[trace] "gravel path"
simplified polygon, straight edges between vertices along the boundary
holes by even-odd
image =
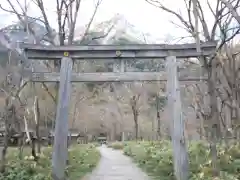
[[[101,154],[101,159],[98,165],[91,175],[88,175],[88,176],[83,179],[85,180],[150,180],[150,178],[143,172],[132,162],[130,158],[124,155],[123,155],[122,151],[114,150],[105,146],[103,146],[99,148],[99,150]]]

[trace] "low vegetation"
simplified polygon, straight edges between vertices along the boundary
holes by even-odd
[[[126,144],[122,142],[116,142],[118,141],[110,143],[109,142],[108,147],[113,149],[118,150],[124,149],[124,148]]]
[[[210,158],[210,153],[208,149],[206,144],[198,142],[189,144],[190,168],[190,180],[227,180],[236,180],[240,179],[240,145],[233,145],[229,147],[219,146],[218,149],[218,167],[220,171],[219,177],[212,177],[213,171]],[[161,142],[151,142],[127,143],[124,149],[124,153],[129,156],[132,157],[135,162],[151,176],[157,179],[166,180],[175,180],[174,175],[172,150],[171,143],[167,141]]]
[[[24,159],[20,160],[19,161],[18,152],[16,149],[10,149],[8,155],[7,160],[8,158],[6,170],[3,174],[0,174],[0,180],[51,180],[51,161],[52,147],[44,148],[44,149],[37,162],[33,160],[33,157],[25,155],[32,153],[28,153],[29,149],[26,149],[24,153],[25,154]],[[91,172],[98,162],[100,158],[100,154],[93,145],[77,145],[69,149],[69,160],[68,165],[66,169],[66,174],[70,180],[78,180],[80,179],[89,172]]]

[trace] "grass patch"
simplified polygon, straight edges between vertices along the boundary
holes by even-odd
[[[216,178],[216,180],[235,180],[240,179],[240,145],[235,145],[228,148],[227,149],[222,146],[218,146],[218,163],[221,172],[219,177],[212,177],[212,172],[209,149],[207,145],[199,142],[200,143],[191,143],[188,150],[190,159],[190,180],[212,180]],[[124,149],[124,153],[129,156],[132,157],[135,162],[152,177],[157,179],[166,180],[175,180],[174,175],[172,150],[170,141],[163,141],[161,142],[149,142],[127,143]]]
[[[8,161],[5,174],[0,174],[0,180],[51,180],[51,166],[52,148],[51,147],[47,148],[44,148],[37,163],[35,162],[31,156],[26,156],[30,154],[30,149],[26,148],[24,151],[24,159],[19,161],[17,149],[11,148],[10,149],[7,157]],[[100,158],[100,155],[95,146],[91,145],[77,145],[69,148],[69,164],[66,169],[66,174],[69,180],[79,180],[88,173],[92,171],[97,164]]]
[[[96,146],[89,146],[84,148],[83,150],[81,146],[78,146],[78,147],[71,149],[69,153],[70,153],[70,164],[67,169],[67,170],[69,177],[70,180],[78,180],[80,179],[88,173],[92,171],[96,166],[100,159],[100,155],[98,151],[95,147]]]
[[[120,150],[124,149],[125,145],[125,143],[123,142],[112,142],[114,143],[110,143],[109,142],[108,147],[116,150]]]

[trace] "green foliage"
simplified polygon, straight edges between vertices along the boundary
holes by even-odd
[[[220,177],[212,177],[213,171],[211,164],[210,152],[208,149],[207,145],[201,142],[194,142],[189,145],[190,171],[190,180],[211,180],[215,178],[218,180],[235,180],[240,179],[240,145],[234,145],[229,148],[226,148],[222,146],[218,146],[218,163],[220,170]],[[161,142],[149,142],[129,143],[125,146],[124,151],[125,154],[133,158],[144,170],[157,179],[166,180],[175,180],[174,176],[173,163],[173,159],[172,152],[171,143],[167,141]]]
[[[148,103],[159,111],[160,110],[161,110],[166,106],[167,102],[167,97],[165,96],[158,96],[158,94],[156,93],[149,93],[150,99]]]
[[[156,108],[157,110],[161,110],[166,106],[167,102],[167,97],[165,96],[156,96]]]
[[[154,60],[147,61],[143,60],[139,60],[135,62],[135,67],[141,71],[144,71],[142,70],[146,69],[151,72],[158,72],[165,68],[164,65],[165,64],[163,64],[157,60],[158,61]]]
[[[100,159],[100,155],[98,151],[97,152],[96,147],[95,145],[91,145],[86,148],[82,148],[82,146],[77,146],[76,148],[72,148],[69,152],[69,156],[71,157],[69,162],[70,162],[68,167],[67,168],[67,173],[69,177],[70,180],[78,180],[82,178],[85,175],[93,170],[97,164]]]
[[[8,161],[5,173],[0,174],[0,180],[51,180],[51,148],[46,148],[41,155],[39,155],[40,159],[36,163],[31,156],[25,156],[24,160],[19,160],[17,155],[16,150],[10,150],[11,154],[8,158]],[[66,173],[69,179],[70,180],[78,180],[82,178],[86,173],[91,172],[98,162],[100,158],[100,154],[96,149],[94,145],[78,145],[69,149],[69,164],[66,169]]]
[[[125,143],[121,142],[115,142],[108,144],[108,148],[109,147],[113,149],[119,150],[124,149],[125,145]]]

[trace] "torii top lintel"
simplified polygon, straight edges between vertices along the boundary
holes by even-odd
[[[32,45],[24,44],[23,47],[27,57],[30,59],[41,60],[60,60],[65,54],[75,60],[88,59],[95,59],[95,60],[99,59],[103,60],[110,59],[116,59],[120,58],[125,59],[144,59],[165,58],[168,56],[175,56],[178,58],[184,58],[204,56],[209,56],[213,54],[216,48],[217,44],[216,42],[205,42],[201,44],[201,53],[197,52],[195,43],[170,45],[168,44],[141,44],[119,45],[104,45],[72,46],[46,46]]]

